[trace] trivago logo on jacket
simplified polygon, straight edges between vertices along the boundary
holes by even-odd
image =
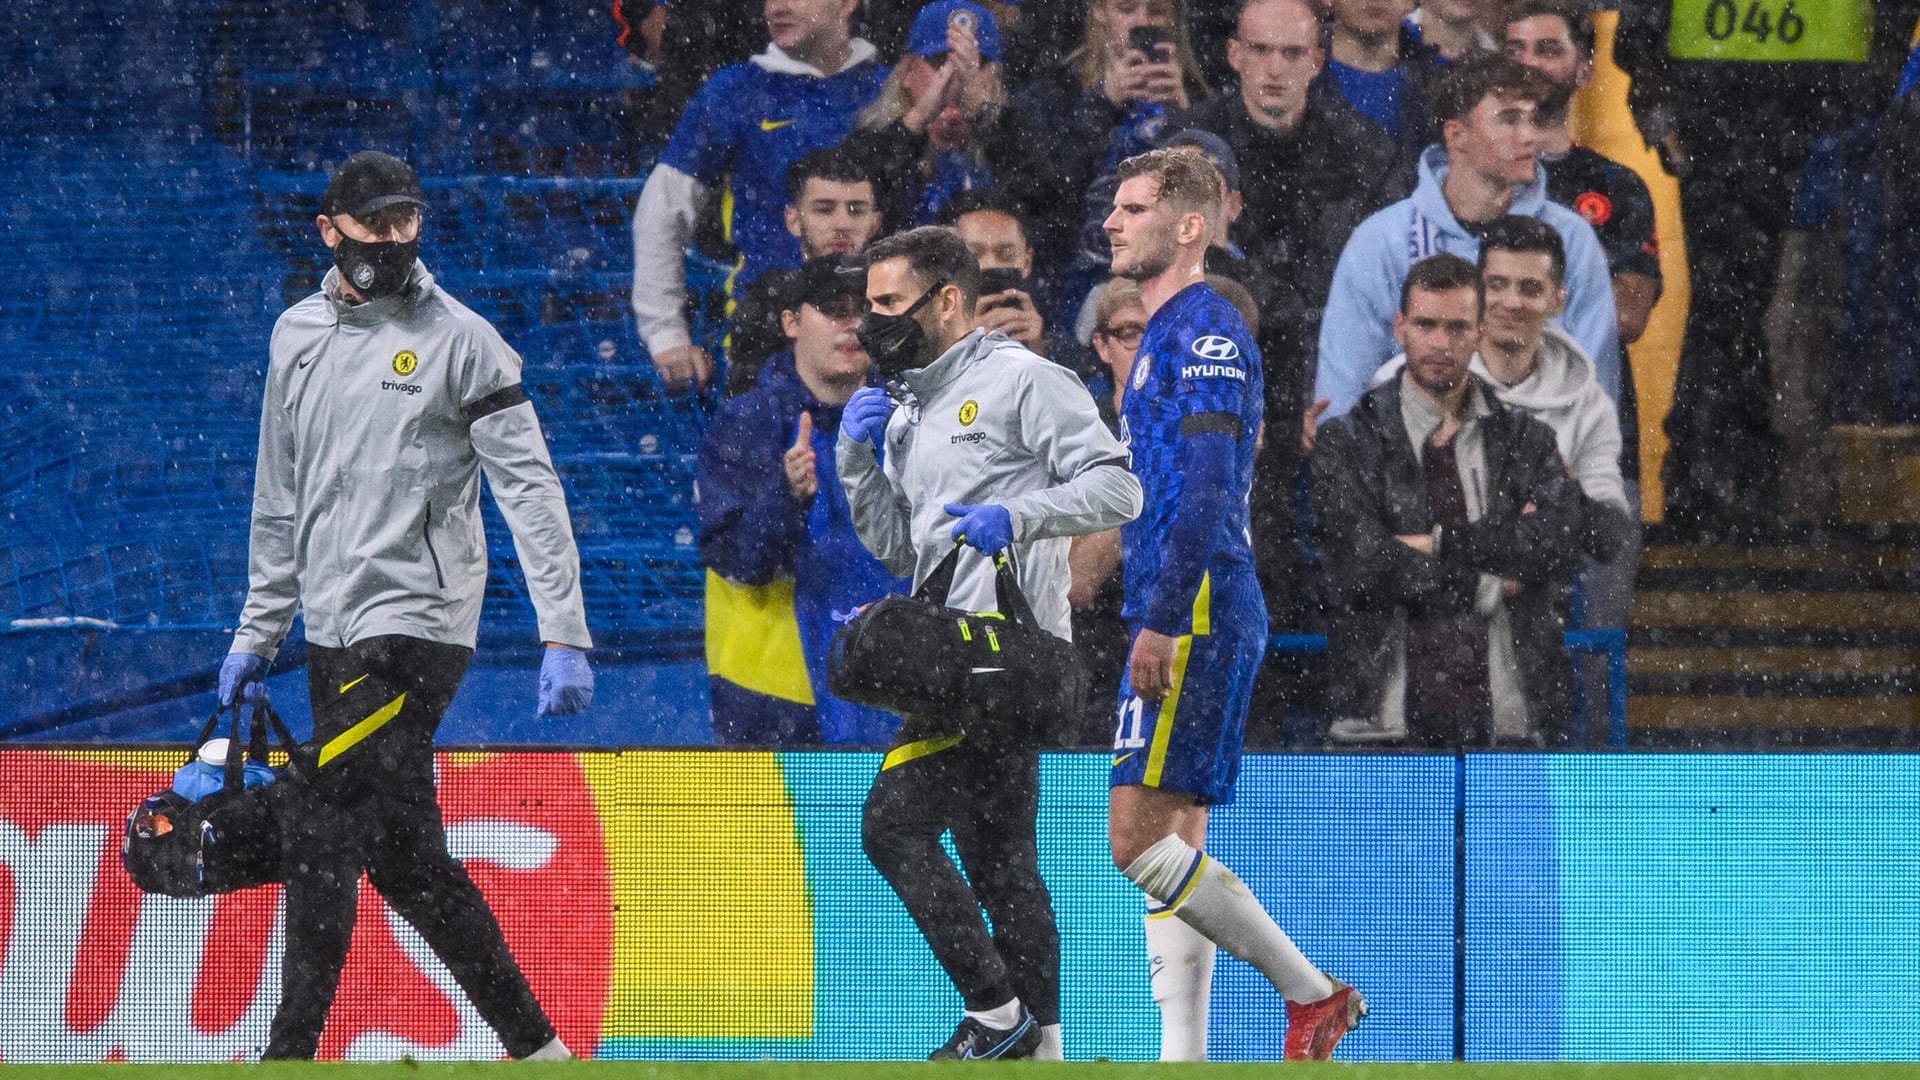
[[[140,798],[166,786],[179,754],[11,751],[0,755],[0,1061],[225,1060],[250,1056],[264,1041],[278,994],[282,931],[280,890],[273,886],[211,899],[183,900],[139,894],[118,863],[122,819]],[[514,953],[568,1046],[590,1050],[598,1045],[613,960],[613,911],[605,841],[594,797],[577,758],[564,754],[442,755],[439,776],[449,844],[491,904]],[[319,1053],[327,1059],[498,1058],[502,1047],[416,933],[363,883],[353,944]]]

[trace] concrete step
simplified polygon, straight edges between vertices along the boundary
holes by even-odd
[[[1713,731],[1760,728],[1793,729],[1824,734],[1839,731],[1870,729],[1920,729],[1920,697],[1908,696],[1798,697],[1689,696],[1651,695],[1630,696],[1628,704],[1629,729],[1653,732]]]
[[[1836,425],[1830,434],[1835,446],[1841,520],[1850,523],[1920,523],[1920,425]]]
[[[1823,536],[1803,542],[1748,546],[1653,545],[1644,554],[1629,636],[1629,728],[1641,743],[1686,745],[1691,741],[1754,741],[1785,744],[1905,743],[1920,736],[1920,546],[1906,543],[1908,532],[1897,530],[1877,541],[1854,535]]]
[[[1797,590],[1789,591],[1642,591],[1634,595],[1632,628],[1704,627],[1773,630],[1810,629],[1920,630],[1920,600],[1905,591],[1841,592]]]

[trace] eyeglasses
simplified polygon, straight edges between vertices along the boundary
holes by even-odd
[[[1118,326],[1102,327],[1098,328],[1097,332],[1108,339],[1127,346],[1137,347],[1144,334],[1144,326],[1132,324],[1123,324]]]

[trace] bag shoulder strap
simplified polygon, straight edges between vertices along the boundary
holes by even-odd
[[[242,695],[236,694],[231,710],[228,745],[223,771],[222,791],[229,795],[237,793],[243,789],[243,755],[241,751],[241,735]]]
[[[1031,629],[1038,629],[1038,623],[1020,586],[1009,551],[1004,550],[994,555],[996,596],[999,609],[1012,623]]]
[[[268,755],[272,747],[269,741],[269,733],[278,740],[279,748],[291,757],[297,745],[286,726],[268,701],[263,700],[255,706],[251,721],[247,755],[251,759],[268,765]]]
[[[189,747],[184,764],[189,764],[196,760],[199,748],[211,738],[220,718],[225,710],[217,706],[201,727],[197,736]]]
[[[913,598],[944,607],[951,590],[962,545],[956,542],[953,548],[929,574],[913,594]]]

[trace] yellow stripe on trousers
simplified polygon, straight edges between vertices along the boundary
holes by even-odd
[[[407,694],[403,693],[383,707],[327,742],[318,753],[317,767],[324,767],[332,760],[369,736],[394,718],[402,709]]]
[[[963,733],[950,736],[921,740],[905,744],[890,750],[883,760],[881,772],[892,768],[947,749],[960,743],[965,737]]]
[[[1155,725],[1154,735],[1142,782],[1146,787],[1159,787],[1193,642],[1194,636],[1204,636],[1210,633],[1210,573],[1204,575],[1192,607],[1192,632],[1177,639],[1172,668],[1170,688],[1161,705]]]

